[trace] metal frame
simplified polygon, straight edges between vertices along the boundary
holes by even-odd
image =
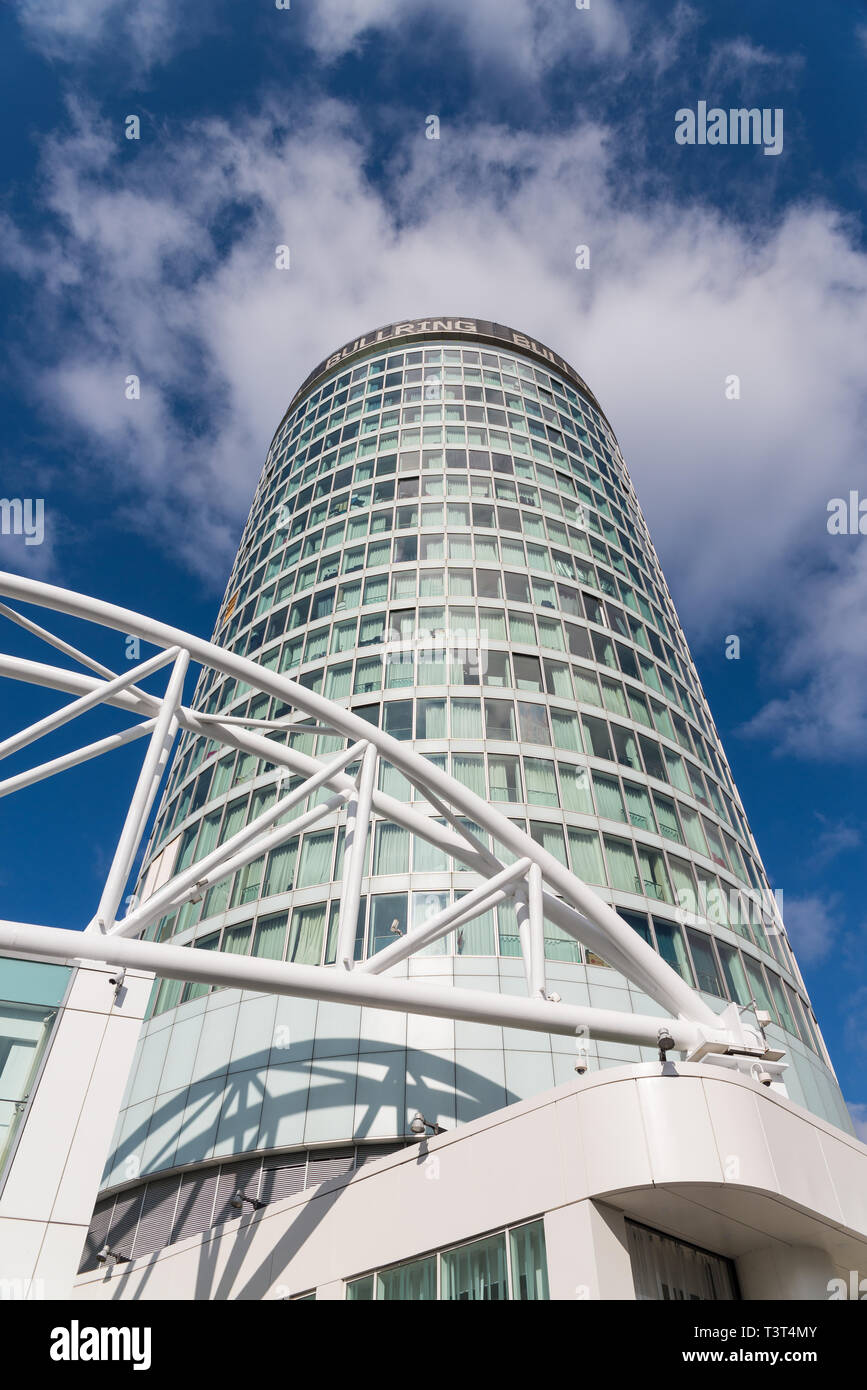
[[[87,669],[83,672],[0,654],[0,675],[72,694],[73,702],[0,743],[0,760],[103,702],[139,718],[134,726],[0,782],[1,797],[144,736],[149,741],[99,904],[85,932],[0,921],[0,947],[70,959],[92,959],[150,970],[163,976],[542,1031],[656,1046],[662,1030],[681,1052],[771,1056],[761,1031],[745,1024],[735,1004],[719,1015],[593,890],[501,812],[418,753],[341,705],[218,645],[115,605],[13,574],[0,572],[1,595],[116,630],[157,646],[161,651],[121,676],[2,603],[0,613]],[[313,967],[137,940],[149,924],[345,804],[347,815],[336,967]],[[302,776],[302,783],[199,862],[178,873],[118,919],[119,905],[179,728],[264,758],[281,772]],[[426,923],[365,961],[354,963],[353,952],[368,825],[373,811],[465,863],[484,882]],[[509,896],[515,900],[528,998],[478,992],[383,974],[425,946]],[[543,922],[547,918],[607,961],[661,1006],[674,1022],[661,1030],[659,1017],[564,1005],[546,989]],[[190,661],[215,669],[291,706],[291,714],[278,721],[246,720],[197,712],[183,705],[183,685]],[[264,731],[296,727],[296,714],[313,719],[319,728],[347,739],[349,747],[329,759],[315,758],[264,736]],[[376,789],[380,759],[399,770],[445,823]],[[286,812],[324,785],[333,795],[286,825],[276,824]],[[508,851],[514,862],[503,863],[462,823],[461,816],[475,823]],[[146,693],[138,683],[170,664],[165,695]],[[361,762],[355,778],[344,770],[355,760]]]

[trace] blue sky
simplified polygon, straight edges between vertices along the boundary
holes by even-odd
[[[594,0],[582,11],[568,0],[294,0],[288,11],[263,0],[181,7],[170,0],[11,0],[0,13],[0,118],[4,135],[0,281],[4,310],[2,495],[45,498],[46,538],[40,547],[0,535],[0,563],[208,634],[268,442],[297,383],[336,345],[388,320],[451,312],[508,322],[547,341],[586,375],[618,433],[760,847],[854,1115],[867,1133],[867,912],[863,897],[867,728],[867,536],[827,534],[828,500],[867,488],[864,453],[867,364],[867,255],[862,209],[867,189],[867,4]],[[80,927],[92,913],[138,755],[133,748],[0,804],[2,916]],[[784,150],[774,158],[755,147],[678,146],[674,112],[699,103],[784,110]],[[52,707],[52,697],[3,684],[3,732]],[[76,633],[109,666],[124,660],[120,637]],[[37,645],[9,632],[6,648],[39,658]],[[276,245],[291,246],[292,271],[274,270]],[[127,374],[141,376],[141,400],[124,399]],[[576,245],[590,245],[590,270],[575,269]],[[140,117],[141,140],[123,137],[128,115]],[[728,635],[741,637],[740,660],[724,658]],[[725,399],[727,375],[741,378],[740,400]],[[428,115],[440,117],[440,140],[424,139]],[[91,736],[119,719],[92,715]]]

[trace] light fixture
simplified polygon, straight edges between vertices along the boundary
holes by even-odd
[[[389,928],[390,933],[396,936],[402,936],[403,933],[399,923],[399,919],[394,919]]]
[[[96,1256],[97,1265],[102,1266],[108,1263],[109,1259],[115,1263],[124,1262],[128,1262],[129,1257],[121,1253],[111,1249],[107,1243],[99,1250]]]
[[[410,1125],[410,1129],[412,1133],[420,1138],[425,1137],[429,1128],[435,1136],[447,1132],[444,1128],[436,1124],[426,1121],[420,1112],[416,1112],[411,1121]]]
[[[662,1026],[658,1029],[657,1036],[659,1051],[659,1060],[664,1063],[666,1060],[666,1053],[670,1050],[674,1049],[675,1043],[668,1026]]]
[[[266,1204],[244,1193],[238,1188],[230,1200],[230,1206],[237,1210],[241,1210],[244,1203],[250,1204],[254,1210],[258,1210],[264,1207]]]

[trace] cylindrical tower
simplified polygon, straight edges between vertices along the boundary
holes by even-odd
[[[770,1014],[769,1036],[785,1050],[791,1099],[845,1129],[851,1125],[615,436],[595,397],[575,371],[549,348],[502,325],[460,318],[393,324],[349,343],[313,371],[293,399],[273,439],[217,621],[214,640],[344,705],[401,739],[503,811],[607,900],[719,1012],[731,1001]],[[158,980],[106,1175],[103,1212],[155,1227],[136,1253],[228,1217],[228,1198],[241,1181],[267,1202],[404,1140],[414,1111],[449,1127],[574,1078],[576,1047],[569,1039]],[[345,812],[337,812],[147,930],[152,939],[312,964],[334,962]],[[275,767],[187,735],[180,741],[142,869],[145,886],[201,858],[273,803],[279,779]],[[480,882],[465,867],[401,827],[372,817],[357,928],[356,960],[378,951]],[[505,902],[450,934],[401,969],[478,989],[524,992],[514,904]],[[573,939],[546,923],[547,981],[563,1000],[648,1013],[658,1006]],[[194,708],[250,721],[281,718],[274,701],[210,671],[196,689]],[[346,746],[307,720],[276,736],[317,755]],[[653,1059],[648,1048],[589,1043],[591,1069]],[[383,764],[381,788],[434,814],[402,776]]]

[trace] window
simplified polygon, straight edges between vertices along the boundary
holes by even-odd
[[[627,1220],[627,1241],[632,1267],[637,1300],[684,1301],[739,1300],[739,1295],[733,1263],[726,1258]]]

